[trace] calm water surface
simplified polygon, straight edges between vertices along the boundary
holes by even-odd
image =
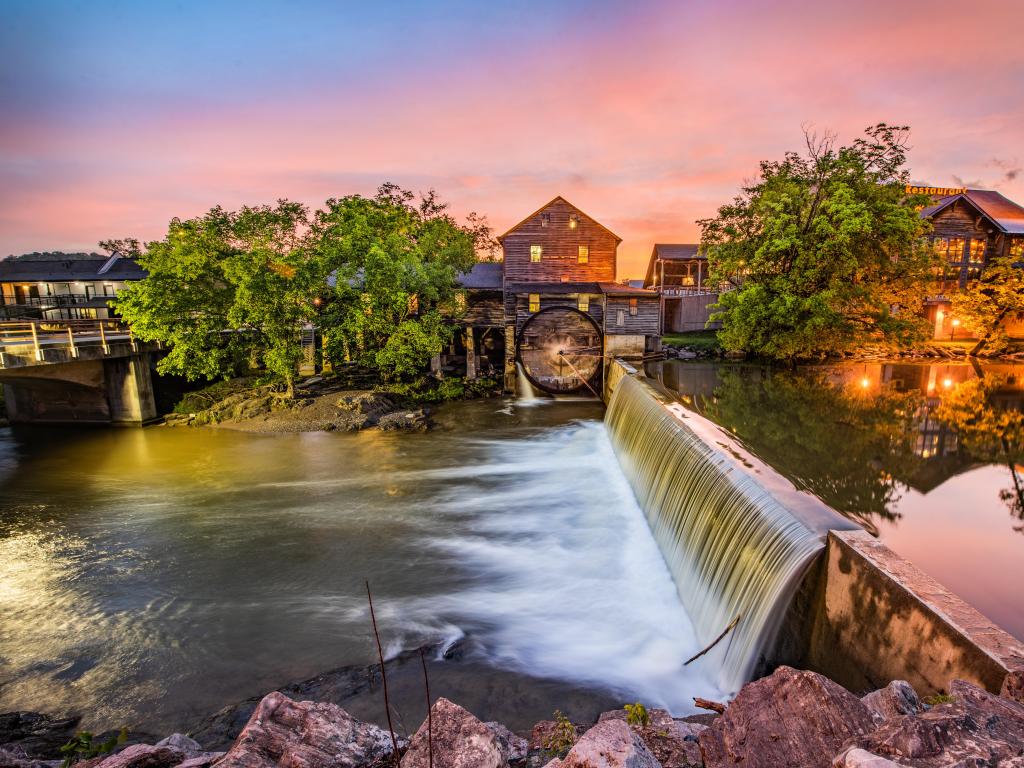
[[[1024,406],[1024,365],[915,364],[850,364],[810,367],[793,372],[751,366],[667,361],[650,365],[647,371],[686,404],[719,424],[791,480],[857,522],[1020,639],[1024,639],[1024,497],[1024,446],[1019,427],[1011,428]]]
[[[598,407],[591,403],[546,403],[530,408],[490,401],[461,404],[440,412],[441,428],[428,434],[336,434],[258,435],[219,430],[0,430],[0,708],[84,713],[86,726],[105,728],[127,724],[161,733],[188,726],[222,706],[344,664],[370,662],[374,657],[363,584],[369,578],[389,652],[466,635],[492,667],[583,685],[687,712],[693,695],[716,695],[697,664],[682,672],[681,661],[697,650],[691,625],[650,532],[611,451]],[[547,713],[565,704],[553,694],[542,710]]]

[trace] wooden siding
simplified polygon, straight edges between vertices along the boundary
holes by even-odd
[[[515,328],[518,335],[526,321],[535,313],[529,312],[529,294],[517,294],[510,296],[515,315]],[[541,310],[556,306],[578,308],[578,302],[576,294],[568,294],[546,295],[542,293],[540,297],[540,306]],[[585,313],[594,320],[599,329],[603,327],[604,311],[603,305],[604,297],[598,294],[588,294],[590,298],[589,310]]]
[[[660,299],[656,297],[638,297],[637,302],[637,313],[634,317],[629,312],[631,298],[612,296],[607,298],[606,311],[605,333],[611,335],[632,335],[659,336],[661,332],[661,314]],[[616,324],[617,320],[617,313],[621,309],[624,315],[624,324],[620,326]]]
[[[566,278],[571,282],[611,282],[615,280],[617,238],[594,220],[565,201],[559,198],[510,231],[502,239],[505,281],[510,283],[531,282],[558,282]],[[578,264],[578,248],[581,244],[590,247],[588,264]],[[541,245],[542,257],[540,262],[530,262],[530,245]],[[568,226],[572,214],[578,215],[578,225],[573,229]],[[546,214],[549,222],[544,227],[543,218]]]
[[[1006,247],[1006,238],[972,207],[962,201],[958,201],[931,217],[933,228],[932,238],[965,238],[964,252],[958,265],[952,261],[947,261],[947,279],[943,280],[944,287],[952,287],[965,285],[969,275],[969,266],[966,255],[969,245],[968,240],[983,240],[986,244],[986,262],[994,256],[1003,252]]]
[[[467,308],[466,313],[459,324],[477,327],[501,327],[504,323],[504,307],[501,293],[489,291],[485,292],[469,291],[467,295]]]

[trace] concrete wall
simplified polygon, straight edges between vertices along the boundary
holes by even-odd
[[[629,335],[609,334],[604,337],[604,350],[606,358],[620,357],[630,359],[637,359],[642,358],[645,352],[646,337],[642,335]]]
[[[909,681],[921,695],[945,691],[951,678],[966,679],[997,693],[1007,672],[1024,668],[1024,644],[1012,637],[950,591],[864,531],[830,531],[824,560],[809,576],[814,595],[809,604],[795,611],[803,614],[804,655],[796,661],[826,675],[854,691],[874,690],[897,678]]]

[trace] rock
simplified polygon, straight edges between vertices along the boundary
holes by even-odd
[[[652,724],[639,730],[639,734],[647,747],[663,768],[699,768],[704,765],[698,741],[699,734],[708,727],[703,725],[671,720],[665,725],[655,726],[653,717]]]
[[[508,756],[494,731],[462,707],[444,698],[438,698],[431,708],[433,765],[439,768],[503,768],[507,764]],[[410,741],[409,748],[401,760],[401,768],[427,768],[430,764],[430,744],[428,740],[428,721],[425,720]]]
[[[170,746],[155,746],[147,744],[134,744],[112,755],[92,763],[99,768],[171,768],[178,765],[186,759],[186,755],[182,751]]]
[[[484,723],[494,734],[498,741],[504,755],[509,762],[518,761],[525,759],[530,748],[527,740],[515,734],[502,723],[492,721]]]
[[[188,759],[181,763],[175,768],[205,768],[221,758],[226,752],[215,751],[217,752],[203,752],[196,756]]]
[[[835,768],[901,768],[899,764],[885,758],[870,753],[860,748],[851,748],[840,753],[831,764]]]
[[[176,749],[182,752],[189,758],[194,757],[204,752],[200,744],[186,735],[181,733],[174,733],[156,743],[155,747],[168,747]]]
[[[37,712],[25,711],[0,713],[0,744],[13,753],[20,753],[29,758],[60,758],[60,749],[74,734],[74,730],[80,718],[57,718]]]
[[[383,431],[426,431],[430,426],[425,412],[421,409],[413,411],[398,411],[385,414],[378,419],[377,426]]]
[[[218,768],[271,768],[275,766],[300,766],[304,768],[352,768],[369,765],[393,752],[391,739],[388,733],[375,725],[358,721],[335,704],[293,701],[279,692],[272,692],[262,699],[232,747],[217,764]]]
[[[872,711],[876,724],[892,717],[917,714],[923,711],[924,707],[916,692],[908,682],[900,680],[893,680],[885,688],[874,691],[861,698],[861,702]]]
[[[819,674],[781,666],[770,676],[744,686],[725,712],[697,737],[704,762],[710,768],[736,765],[769,768],[827,766],[832,758],[849,739],[868,733],[874,726],[871,712],[856,696]]]
[[[1018,670],[1009,673],[1003,681],[1000,692],[1000,696],[1019,703],[1024,703],[1024,670]]]
[[[1024,756],[1024,705],[995,695],[965,681],[955,680],[949,686],[952,702],[937,705],[917,715],[904,715],[889,719],[873,732],[856,738],[845,746],[859,748],[876,755],[921,768],[937,768],[941,766],[1006,765],[1007,761]]]
[[[657,760],[644,743],[640,736],[629,727],[624,720],[614,719],[608,719],[599,722],[582,735],[577,742],[559,764],[563,768],[661,768]]]

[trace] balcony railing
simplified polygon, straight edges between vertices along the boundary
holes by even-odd
[[[0,296],[0,304],[7,306],[23,306],[45,308],[56,308],[82,305],[95,300],[111,300],[116,297],[112,295],[59,294],[48,296]]]

